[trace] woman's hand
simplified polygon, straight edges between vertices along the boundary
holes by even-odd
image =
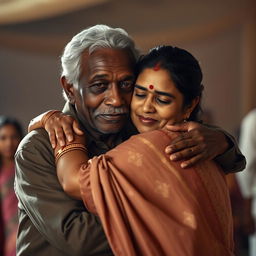
[[[38,116],[31,120],[28,128],[28,132],[29,132],[35,129],[42,128],[43,128],[48,132],[51,144],[54,149],[59,142],[60,146],[65,146],[67,141],[68,142],[72,142],[74,139],[74,134],[81,135],[83,135],[83,131],[79,128],[79,124],[77,120],[75,120],[72,116],[64,114],[60,111],[54,110],[50,110]]]
[[[182,160],[181,167],[184,168],[190,167],[200,161],[212,159],[219,155],[223,153],[228,149],[229,145],[226,137],[224,133],[216,129],[211,128],[196,122],[185,122],[185,123],[174,125],[166,125],[167,130],[175,132],[181,132],[181,134],[173,140],[171,144],[166,148],[166,153],[170,155],[170,160],[175,161]]]
[[[61,112],[57,112],[50,116],[46,121],[44,125],[45,130],[48,132],[51,144],[54,149],[59,142],[60,146],[65,146],[67,141],[68,142],[72,142],[74,139],[74,134],[81,135],[83,135],[83,131],[80,129],[78,121],[73,118],[72,116],[64,114]]]

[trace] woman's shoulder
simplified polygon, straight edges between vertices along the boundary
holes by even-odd
[[[107,153],[110,156],[118,152],[118,154],[122,154],[122,153],[126,154],[131,151],[134,152],[140,153],[144,153],[150,149],[151,150],[155,150],[159,152],[164,152],[165,148],[169,145],[172,139],[178,135],[161,130],[153,130],[155,131],[151,131],[134,135],[127,140],[120,144],[116,147]]]

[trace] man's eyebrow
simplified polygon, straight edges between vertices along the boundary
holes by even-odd
[[[105,74],[97,74],[93,76],[89,79],[91,80],[95,80],[106,79],[108,76]]]
[[[129,80],[134,80],[135,77],[132,75],[126,75],[128,76],[123,76],[125,77],[121,78],[122,81]]]
[[[167,96],[173,98],[175,98],[175,96],[171,94],[166,92],[159,91],[155,90],[157,91],[154,91],[154,93],[161,95]],[[144,91],[148,91],[148,89],[139,85],[136,84],[135,87],[136,88],[140,89]]]

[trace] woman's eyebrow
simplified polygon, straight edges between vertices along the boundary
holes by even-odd
[[[147,88],[143,87],[139,85],[135,84],[135,88],[141,89],[142,90],[147,91]]]
[[[154,91],[154,93],[161,95],[167,96],[173,98],[174,98],[176,97],[172,94],[166,92],[160,91],[156,91],[158,90]],[[140,89],[144,91],[148,91],[148,89],[139,85],[136,84],[135,87],[136,88]]]
[[[160,95],[168,96],[169,97],[174,98],[176,97],[172,94],[160,91],[155,90],[157,91],[154,92]]]

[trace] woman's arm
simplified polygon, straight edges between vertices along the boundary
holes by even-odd
[[[79,182],[79,171],[82,165],[87,164],[88,159],[87,150],[85,146],[85,136],[79,136],[75,135],[75,139],[72,143],[68,143],[65,147],[61,147],[58,143],[55,149],[55,154],[57,174],[60,183],[64,191],[69,195],[77,199],[81,199],[80,187]]]

